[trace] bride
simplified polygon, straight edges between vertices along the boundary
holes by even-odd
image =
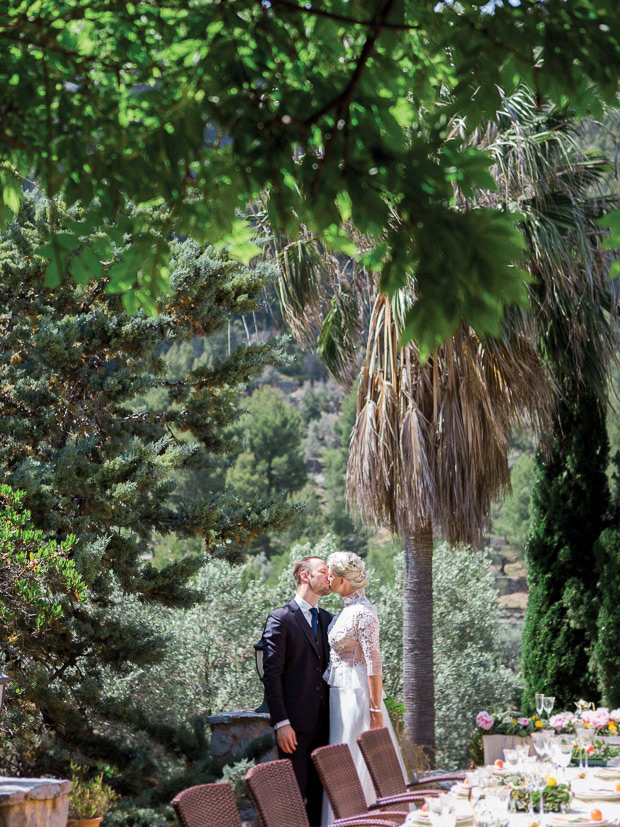
[[[323,677],[329,685],[330,725],[330,744],[348,743],[368,804],[376,801],[374,788],[357,742],[357,737],[364,731],[385,726],[389,728],[405,777],[407,777],[399,747],[383,700],[382,663],[379,647],[379,624],[376,607],[366,598],[364,590],[368,579],[364,562],[356,554],[349,552],[334,552],[327,559],[329,581],[332,591],[342,596],[344,608],[331,622],[328,631],[330,650],[330,664]],[[325,795],[321,824],[332,824],[333,816]]]

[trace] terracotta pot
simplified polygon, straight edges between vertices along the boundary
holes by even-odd
[[[94,818],[86,819],[75,819],[69,818],[67,822],[67,827],[99,827],[103,819],[103,816]]]

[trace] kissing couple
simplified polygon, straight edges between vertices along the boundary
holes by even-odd
[[[402,757],[383,701],[382,666],[379,643],[379,624],[376,607],[364,596],[368,577],[363,559],[351,552],[334,552],[326,560],[312,556],[297,561],[292,572],[297,592],[288,605],[269,613],[263,635],[264,688],[272,725],[275,729],[279,758],[290,758],[312,827],[334,821],[311,757],[312,750],[327,744],[345,743],[349,745],[368,804],[376,800],[372,783],[357,743],[357,737],[366,730],[388,726],[402,765]],[[344,608],[336,615],[317,607],[319,598],[333,592],[341,596]]]

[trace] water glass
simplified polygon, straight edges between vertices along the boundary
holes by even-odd
[[[551,696],[545,696],[543,699],[543,706],[548,718],[553,709],[555,700],[555,697]]]
[[[505,766],[505,768],[515,773],[518,769],[519,761],[519,754],[516,748],[504,748],[503,751]]]
[[[456,823],[456,797],[448,792],[435,797],[429,797],[425,799],[427,807],[429,820],[433,827],[455,827]]]
[[[522,744],[515,747],[518,757],[518,769],[522,770],[524,766],[529,755],[529,744]]]

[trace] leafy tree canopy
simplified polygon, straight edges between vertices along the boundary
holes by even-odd
[[[232,314],[253,312],[272,271],[265,264],[250,270],[191,240],[172,244],[170,290],[160,299],[157,318],[126,314],[117,295],[106,292],[104,280],[45,288],[44,261],[35,251],[49,236],[48,210],[43,198],[26,197],[20,215],[0,237],[0,463],[3,482],[21,491],[34,527],[53,541],[45,558],[37,535],[29,534],[0,498],[8,530],[0,519],[0,584],[4,606],[0,613],[0,633],[11,625],[25,629],[24,611],[42,603],[53,620],[38,637],[2,634],[1,652],[18,690],[11,694],[8,719],[13,727],[12,754],[24,758],[19,774],[61,772],[68,753],[115,764],[144,788],[153,744],[145,741],[140,762],[126,732],[141,738],[149,726],[126,705],[103,693],[103,675],[126,675],[137,666],[157,661],[165,644],[165,632],[132,620],[123,612],[124,601],[183,609],[203,598],[193,579],[208,553],[231,558],[240,557],[260,532],[289,525],[299,510],[278,496],[242,500],[232,489],[185,496],[181,503],[173,499],[176,472],[199,474],[223,463],[234,448],[225,430],[239,418],[238,394],[255,375],[284,355],[271,341],[240,346],[211,364],[196,364],[181,377],[168,375],[162,350],[192,337],[208,337],[225,327]],[[185,556],[158,568],[151,564],[151,547],[155,533],[187,542]],[[83,600],[62,598],[62,615],[52,611],[65,579],[84,590]],[[138,405],[152,390],[159,392],[157,406]],[[39,569],[36,581],[28,567],[31,563]],[[14,602],[18,621],[8,615]]]
[[[276,229],[295,239],[302,225],[321,235],[328,247],[357,257],[369,268],[381,272],[381,289],[392,294],[414,273],[417,303],[410,309],[402,336],[429,351],[452,334],[464,316],[480,333],[497,331],[503,303],[525,303],[527,276],[513,265],[524,247],[509,203],[462,213],[456,209],[476,188],[493,189],[488,153],[471,146],[453,116],[466,117],[468,130],[497,109],[501,89],[509,95],[522,80],[534,88],[539,99],[569,97],[579,116],[615,98],[620,70],[620,24],[615,0],[524,0],[490,5],[482,0],[430,3],[414,0],[329,0],[319,5],[291,0],[262,0],[118,3],[113,0],[8,0],[0,27],[0,154],[4,221],[17,209],[25,180],[86,209],[82,220],[57,231],[45,248],[48,284],[59,284],[68,268],[78,282],[103,273],[112,247],[129,236],[133,242],[108,271],[112,289],[124,294],[125,308],[151,307],[167,281],[168,231],[228,247],[231,255],[247,262],[255,253],[252,227],[238,217],[261,193],[268,193],[268,216]],[[350,221],[366,240],[355,244],[340,226]],[[114,219],[117,224],[102,238],[93,237]],[[155,219],[145,206],[162,205]]]

